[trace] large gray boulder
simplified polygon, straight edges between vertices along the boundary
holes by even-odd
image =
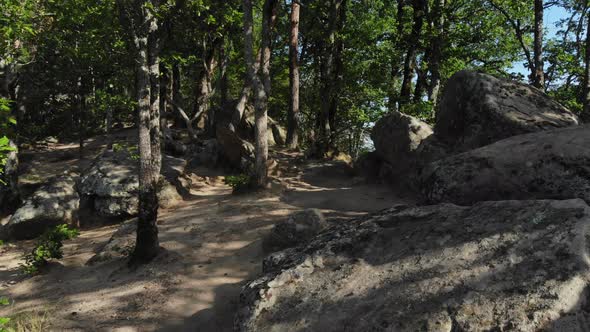
[[[563,201],[509,201],[480,203],[472,207],[462,207],[449,204],[412,208],[396,207],[373,215],[337,225],[318,236],[305,248],[298,250],[291,249],[282,257],[277,257],[260,278],[249,283],[243,288],[234,327],[236,331],[489,331],[538,331],[544,329],[558,331],[586,331],[584,323],[590,318],[586,291],[590,281],[590,263],[587,243],[590,209],[582,200]]]
[[[327,228],[328,225],[322,213],[317,209],[307,209],[305,210],[296,212],[292,214],[284,221],[275,224],[271,232],[265,240],[264,245],[267,250],[274,250],[274,251],[305,244],[322,231]]]
[[[82,175],[77,185],[77,189],[85,205],[102,217],[113,218],[119,218],[137,215],[139,202],[138,195],[139,186],[138,173],[138,161],[127,151],[122,151],[108,151],[97,157],[91,166]],[[163,208],[170,208],[183,199],[177,189],[180,185],[178,179],[183,174],[186,163],[183,159],[167,156],[163,156],[162,173],[163,177],[158,194]]]
[[[375,125],[372,131],[371,136],[375,147],[375,151],[379,157],[397,169],[404,170],[409,166],[416,156],[416,152],[423,140],[431,136],[433,132],[429,125],[417,118],[395,111],[389,113],[380,119]]]
[[[516,199],[560,199],[581,198],[590,203],[590,127],[585,126],[574,127],[517,136],[474,150],[446,158],[430,164],[423,169],[420,179],[421,192],[429,203],[450,202],[458,204],[470,204],[478,201]]]
[[[88,170],[83,173],[78,184],[78,190],[83,200],[87,201],[91,208],[102,217],[127,217],[137,214],[138,206],[138,192],[139,188],[138,171],[138,161],[133,159],[127,151],[107,151],[96,159]]]
[[[460,71],[451,77],[446,84],[441,102],[437,111],[435,129],[436,135],[456,152],[461,152],[487,145],[505,138],[517,135],[558,128],[579,125],[579,119],[571,112],[536,88],[518,82],[497,78],[486,74],[468,71]]]
[[[19,240],[35,238],[50,228],[62,224],[78,224],[79,196],[75,189],[76,179],[77,175],[72,173],[58,176],[51,179],[44,185],[35,191],[32,196],[25,200],[22,206],[16,210],[7,223],[0,231],[0,237]]]

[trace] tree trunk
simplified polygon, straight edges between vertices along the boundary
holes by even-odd
[[[583,109],[581,118],[586,123],[590,122],[590,10],[587,15],[586,47],[585,52],[585,61],[584,82]]]
[[[150,19],[150,25],[148,39],[149,82],[150,84],[150,135],[152,155],[152,163],[154,170],[155,177],[158,182],[162,163],[161,152],[161,139],[160,116],[160,61],[159,57],[160,45],[160,40],[158,28],[158,21],[156,16],[152,15]],[[158,0],[152,2],[157,6]]]
[[[399,81],[399,77],[401,69],[400,63],[403,63],[403,52],[400,52],[400,49],[405,49],[404,45],[406,40],[404,33],[404,20],[405,8],[407,0],[398,0],[396,17],[397,23],[397,32],[392,39],[392,44],[397,47],[394,47],[390,61],[391,65],[390,72],[390,78],[391,80],[388,93],[388,108],[390,112],[398,110],[399,94],[399,90],[397,90],[397,84]]]
[[[543,19],[544,7],[543,0],[535,0],[535,18],[534,41],[534,72],[533,85],[539,89],[544,90],[545,83],[544,80],[544,74],[543,51]]]
[[[174,62],[172,66],[172,97],[171,102],[174,108],[177,105],[182,105],[183,99],[181,93],[181,76],[180,67],[178,63]],[[181,127],[182,125],[183,119],[174,112],[173,111],[174,117],[174,127]]]
[[[151,103],[150,62],[148,58],[148,38],[149,32],[144,29],[154,30],[152,15],[141,1],[136,9],[140,14],[141,19],[140,26],[133,36],[136,49],[136,78],[138,102],[138,126],[139,136],[138,145],[140,158],[139,163],[139,207],[136,244],[132,256],[131,263],[136,264],[149,262],[157,255],[159,250],[158,231],[156,223],[158,214],[158,203],[156,187],[157,177],[153,162],[152,135]]]
[[[416,60],[416,54],[419,47],[419,43],[421,36],[424,14],[427,7],[427,0],[413,0],[412,6],[413,6],[413,21],[412,31],[407,41],[407,51],[404,63],[403,80],[400,95],[400,106],[409,103],[411,96],[411,86],[414,75]]]
[[[432,15],[434,24],[434,35],[431,41],[430,62],[430,67],[431,79],[428,94],[428,99],[436,109],[441,83],[440,65],[441,61],[445,34],[445,18],[444,9],[446,5],[446,0],[435,0]]]
[[[210,110],[210,101],[214,94],[213,83],[213,76],[218,64],[216,56],[216,49],[222,45],[223,39],[217,39],[209,46],[205,43],[203,43],[203,50],[204,54],[202,66],[196,86],[197,87],[193,123],[203,116],[207,115]]]
[[[319,135],[317,144],[313,154],[322,157],[330,149],[332,132],[333,128],[330,127],[330,116],[333,106],[333,100],[335,93],[335,83],[334,79],[336,54],[337,52],[336,35],[339,27],[339,16],[343,0],[332,0],[330,6],[329,20],[326,38],[324,45],[323,56],[323,60],[320,65],[321,77],[321,108],[317,123]]]
[[[299,77],[298,44],[299,27],[300,5],[297,1],[292,1],[291,7],[290,22],[291,26],[290,33],[289,58],[290,69],[289,73],[290,83],[290,101],[288,119],[287,137],[286,144],[289,148],[293,149],[297,148],[298,144],[299,114],[299,90],[300,86]]]

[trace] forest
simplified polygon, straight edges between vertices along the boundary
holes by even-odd
[[[581,0],[0,0],[0,332],[48,331],[588,331],[590,277],[590,135],[590,37],[590,1]]]

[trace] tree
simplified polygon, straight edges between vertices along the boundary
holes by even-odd
[[[543,0],[535,0],[535,6],[534,10],[535,14],[534,23],[535,23],[534,34],[534,70],[533,85],[541,90],[545,88],[544,74],[543,51],[543,23],[544,5]]]
[[[582,119],[586,122],[590,122],[590,11],[588,11],[587,23],[586,36],[586,43],[584,60],[585,66],[583,80],[584,87],[583,92],[583,102]],[[583,20],[583,15],[581,19]]]
[[[119,0],[118,4],[122,13],[122,18],[127,25],[135,50],[136,72],[136,83],[138,110],[138,127],[139,137],[138,141],[139,159],[139,205],[136,246],[132,254],[131,264],[139,264],[148,262],[156,257],[159,251],[158,229],[156,225],[158,214],[157,184],[159,177],[156,160],[160,159],[159,148],[154,149],[152,139],[154,132],[155,123],[159,123],[159,112],[152,111],[152,106],[159,105],[152,96],[152,88],[150,64],[154,64],[157,60],[149,56],[158,57],[154,49],[150,53],[150,36],[157,32],[157,21],[154,14],[155,4],[152,0],[137,0],[129,5],[123,0]]]
[[[292,149],[297,148],[298,144],[299,116],[299,62],[299,53],[298,49],[299,45],[299,27],[300,5],[297,0],[292,0],[291,6],[290,21],[289,67],[290,97],[289,112],[288,117],[287,146]]]

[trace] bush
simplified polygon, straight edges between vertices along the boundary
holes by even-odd
[[[24,256],[25,263],[21,265],[22,268],[25,273],[30,275],[37,274],[40,268],[46,265],[50,259],[59,259],[63,257],[62,249],[64,240],[71,239],[79,235],[79,231],[76,229],[71,229],[66,225],[60,225],[48,231],[41,236],[32,251]]]
[[[254,181],[253,177],[243,174],[238,175],[232,175],[224,177],[224,183],[228,185],[233,188],[233,193],[235,194],[249,192],[255,188]]]

